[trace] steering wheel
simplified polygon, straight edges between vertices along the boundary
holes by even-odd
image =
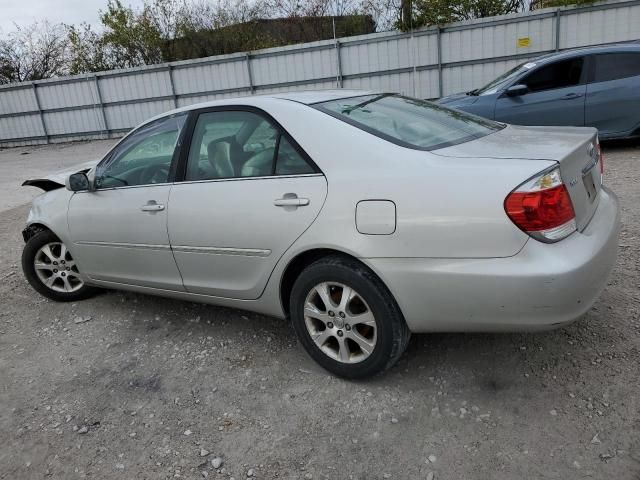
[[[146,184],[163,183],[167,181],[169,174],[169,165],[165,164],[153,164],[144,168],[139,175],[140,183],[142,184]]]

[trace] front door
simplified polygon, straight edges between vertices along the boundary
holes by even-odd
[[[238,299],[255,299],[260,296],[278,260],[300,235],[311,225],[322,207],[327,191],[326,179],[299,146],[274,122],[258,111],[227,110],[199,111],[187,157],[182,159],[186,166],[183,181],[175,184],[170,194],[169,233],[173,252],[188,292]]]
[[[167,230],[167,212],[169,199],[172,161],[179,154],[177,146],[186,114],[163,118],[141,127],[126,138],[97,166],[95,176],[95,191],[77,192],[71,198],[68,213],[68,220],[74,248],[74,254],[83,273],[96,280],[174,290],[183,290],[181,278],[170,248]]]
[[[584,57],[577,57],[541,66],[516,83],[528,86],[528,92],[522,95],[516,96],[501,95],[496,102],[495,120],[521,125],[584,126],[585,122],[586,70],[584,68]]]

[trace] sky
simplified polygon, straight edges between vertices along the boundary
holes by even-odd
[[[106,8],[107,0],[0,0],[0,35],[5,35],[14,29],[14,23],[24,26],[45,19],[52,23],[78,24],[84,22],[94,25],[99,24],[99,10]],[[122,3],[136,8],[143,4],[143,0],[124,0]]]

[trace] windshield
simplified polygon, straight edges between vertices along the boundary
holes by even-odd
[[[379,137],[406,147],[423,150],[431,150],[465,142],[487,135],[501,128],[501,124],[425,101],[392,94],[381,94],[347,98],[318,103],[315,107],[337,118]]]
[[[521,64],[520,64],[495,79],[483,87],[469,92],[469,94],[476,95],[487,95],[495,93],[522,73],[536,66],[535,62],[526,62]]]

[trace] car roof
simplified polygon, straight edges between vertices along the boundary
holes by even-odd
[[[640,52],[640,39],[628,42],[593,46],[580,47],[563,51],[550,53],[536,57],[530,60],[530,62],[541,63],[545,63],[557,60],[563,58],[571,58],[577,56],[601,53],[626,52],[632,51],[635,52]]]
[[[238,106],[259,107],[263,105],[265,100],[271,100],[290,101],[306,105],[310,105],[322,102],[360,96],[385,94],[382,91],[338,89],[330,89],[328,90],[314,90],[272,94],[231,97],[217,100],[192,104],[168,111],[147,119],[141,124],[135,127],[136,129],[141,126],[156,120],[179,113],[205,108],[225,106]]]

